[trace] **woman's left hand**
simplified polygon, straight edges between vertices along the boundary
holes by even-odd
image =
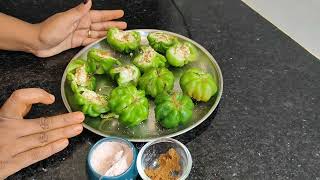
[[[119,21],[113,21],[122,17],[123,17],[124,13],[122,10],[90,10],[92,5],[92,1],[88,0],[85,4],[81,4],[76,7],[64,12],[53,15],[43,22],[35,25],[38,29],[39,35],[39,41],[35,47],[36,47],[33,51],[34,54],[39,57],[47,57],[52,56],[61,52],[68,49],[87,45],[97,40],[106,35],[106,30],[111,27],[116,27],[120,29],[124,29],[128,26],[125,22]]]

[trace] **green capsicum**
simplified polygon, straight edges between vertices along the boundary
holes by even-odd
[[[97,74],[104,74],[108,73],[111,68],[115,65],[120,65],[121,63],[116,58],[112,57],[111,53],[108,52],[100,49],[97,49],[93,48],[95,49],[90,49],[87,55],[88,66],[91,73],[92,72],[93,72]]]
[[[109,109],[107,100],[105,96],[98,94],[95,92],[87,89],[81,88],[80,87],[80,91],[76,93],[75,94],[75,102],[82,107],[82,110],[81,111],[85,114],[92,117],[98,117],[100,114],[108,112],[111,109]]]
[[[203,71],[197,68],[191,68],[184,72],[180,79],[180,87],[182,88],[183,92],[198,101],[202,101],[206,102],[214,95],[215,95],[218,89],[216,83],[211,74],[203,72]]]
[[[151,68],[165,67],[167,59],[162,55],[158,53],[153,49],[149,46],[142,46],[141,48],[141,52],[134,58],[133,63],[134,64],[143,72],[144,72]]]
[[[122,65],[111,69],[110,72],[112,79],[116,80],[118,85],[120,86],[124,86],[130,84],[136,86],[140,77],[140,72],[138,68],[135,66],[130,64],[128,65]]]
[[[148,100],[145,96],[145,92],[141,90],[137,90],[135,86],[131,85],[127,85],[129,86],[119,86],[116,88],[112,90],[109,102],[109,106],[112,112],[113,112],[119,115],[119,122],[126,126],[130,127],[135,126],[139,124],[148,118],[149,110],[149,105]]]
[[[177,43],[171,47],[166,51],[166,57],[168,61],[169,64],[176,67],[181,67],[188,63],[193,61],[196,60],[198,52],[194,45],[190,44],[192,43],[185,42],[183,43]]]
[[[152,95],[150,96],[155,97],[159,94],[165,92],[169,92],[173,89],[174,81],[174,77],[173,73],[166,68],[153,68],[143,74],[139,80],[139,88],[145,91],[147,95]]]
[[[194,106],[194,105],[190,97],[187,96],[180,93],[175,92],[170,95],[165,93],[158,95],[155,100],[156,107],[155,108],[155,116],[157,120],[163,127],[168,128],[175,128],[179,126],[179,125],[183,125],[190,121],[192,117]]]
[[[107,33],[107,41],[109,45],[117,51],[123,53],[130,53],[135,51],[139,48],[141,40],[141,36],[139,32],[133,31],[123,31],[116,28],[110,28]]]
[[[147,38],[150,45],[153,49],[162,54],[165,54],[168,49],[168,48],[172,46],[178,42],[177,38],[169,34],[162,32],[161,32],[155,31],[157,32],[152,32],[148,34]]]
[[[67,78],[70,83],[72,91],[74,92],[78,92],[79,88],[85,88],[90,90],[94,90],[96,86],[96,81],[95,77],[91,74],[86,61],[79,59],[75,59],[68,65],[67,72]]]

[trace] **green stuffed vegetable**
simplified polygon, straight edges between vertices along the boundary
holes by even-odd
[[[199,69],[195,68],[191,68],[186,71],[181,77],[180,81],[180,85],[184,93],[185,93],[191,97],[198,101],[202,101],[206,102],[214,95],[215,95],[218,89],[216,83],[211,74],[207,73],[204,72]]]
[[[164,93],[157,96],[155,102],[156,105],[155,110],[155,115],[157,120],[163,127],[168,128],[175,128],[179,126],[180,125],[184,125],[190,121],[192,117],[194,106],[194,105],[190,97],[186,96],[181,93],[174,93],[170,95]]]
[[[67,78],[70,83],[72,91],[74,92],[78,92],[79,90],[79,88],[85,88],[90,90],[94,90],[96,86],[96,81],[95,77],[91,74],[86,61],[79,59],[75,59],[68,65],[67,72]]]
[[[147,95],[152,95],[150,96],[155,97],[159,94],[165,92],[169,92],[173,89],[174,81],[174,77],[173,73],[166,68],[153,68],[143,74],[139,80],[139,88],[145,91]]]
[[[138,68],[136,66],[132,65],[123,65],[111,69],[110,72],[109,72],[112,78],[112,79],[116,80],[118,85],[120,86],[124,86],[130,84],[136,86],[140,77],[140,72]]]
[[[172,46],[178,42],[177,38],[173,36],[163,32],[152,32],[148,34],[147,38],[150,45],[153,49],[162,54],[165,54],[168,49]]]
[[[141,34],[140,36],[139,32],[133,31],[123,31],[116,28],[110,28],[107,33],[107,41],[110,46],[117,51],[123,53],[130,53],[135,51],[139,49],[141,40]]]
[[[120,65],[121,63],[115,58],[111,56],[111,53],[109,53],[106,51],[99,49],[97,49],[93,48],[95,49],[90,49],[87,55],[88,66],[91,73],[92,72],[98,74],[104,74],[108,73],[111,68],[115,65]]]
[[[178,43],[171,47],[166,51],[166,57],[168,61],[169,64],[175,67],[181,67],[188,63],[193,61],[196,60],[198,54],[197,50],[193,44],[186,42],[183,43]]]
[[[133,63],[134,64],[143,72],[144,72],[150,69],[151,68],[165,67],[167,59],[162,55],[158,53],[153,49],[149,46],[144,46],[142,47],[141,48],[141,52],[134,58]]]
[[[76,103],[82,107],[82,112],[87,115],[93,117],[98,117],[100,114],[105,113],[109,111],[108,103],[105,96],[96,93],[96,92],[89,90],[81,88],[81,89],[77,94],[76,92],[75,97]]]
[[[119,115],[119,121],[124,125],[130,127],[135,126],[139,124],[148,118],[149,110],[149,105],[148,100],[145,96],[145,92],[141,90],[137,90],[135,86],[131,85],[127,85],[129,86],[119,86],[116,88],[112,90],[109,102],[109,106],[112,112],[113,112]]]

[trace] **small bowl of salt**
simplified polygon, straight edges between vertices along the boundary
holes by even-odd
[[[137,151],[133,144],[126,140],[121,138],[113,137],[108,137],[100,140],[93,146],[89,152],[87,162],[87,168],[88,174],[90,179],[95,180],[130,180],[135,179],[138,174],[136,167]]]

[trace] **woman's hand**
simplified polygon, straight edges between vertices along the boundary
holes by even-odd
[[[36,47],[33,53],[37,56],[42,57],[46,57],[54,55],[68,49],[80,46],[84,46],[89,44],[97,40],[102,37],[106,36],[106,30],[111,27],[116,27],[120,29],[124,29],[128,26],[125,22],[117,21],[112,21],[114,20],[123,17],[124,13],[122,10],[90,10],[92,4],[91,0],[90,0],[85,4],[81,4],[76,7],[65,12],[59,13],[54,15],[43,22],[37,25],[39,32],[39,42]]]
[[[125,29],[128,25],[124,22],[113,20],[121,18],[125,13],[121,10],[90,10],[92,4],[91,0],[87,0],[87,4],[81,4],[76,7],[64,12],[56,14],[39,24],[31,24],[10,16],[4,14],[0,12],[0,22],[1,26],[0,31],[0,49],[7,50],[30,52],[39,57],[45,57],[52,56],[70,48],[87,45],[106,35],[106,30],[111,27],[116,27],[120,29]]]
[[[22,119],[29,111],[32,105],[36,103],[51,104],[54,102],[54,96],[41,89],[35,88],[31,88],[29,89],[22,89],[15,91],[5,103],[0,110],[0,179],[3,179],[25,167],[44,159],[64,149],[68,144],[68,139],[81,133],[83,129],[81,123],[84,119],[84,115],[79,112],[66,114],[50,117],[45,117],[34,119]]]

